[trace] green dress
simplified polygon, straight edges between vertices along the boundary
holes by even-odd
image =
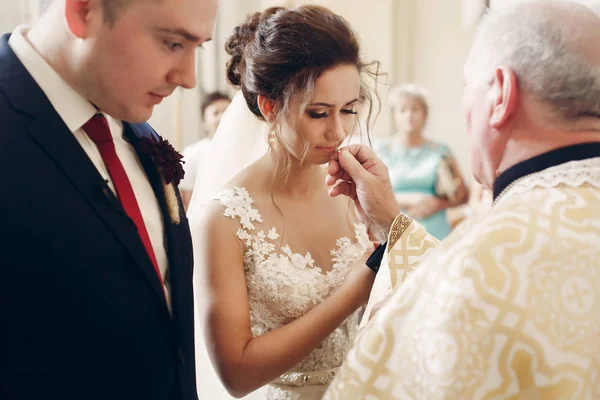
[[[393,190],[397,194],[420,193],[435,196],[436,181],[438,176],[438,169],[445,158],[450,157],[450,151],[446,145],[428,142],[419,147],[405,147],[395,139],[386,139],[378,143],[375,147],[376,152],[388,167]],[[447,217],[446,210],[442,210],[426,218],[419,221],[429,233],[441,240],[449,234],[451,230]]]

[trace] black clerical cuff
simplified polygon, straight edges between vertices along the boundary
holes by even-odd
[[[366,264],[373,272],[377,273],[379,269],[384,256],[387,245],[387,241],[385,244],[379,245],[371,255],[366,262]]]

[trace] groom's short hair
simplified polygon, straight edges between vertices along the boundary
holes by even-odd
[[[129,5],[135,1],[141,1],[139,0],[100,0],[103,10],[104,18],[107,23],[112,24],[118,19],[119,13]],[[59,2],[56,0],[51,0],[47,3],[47,6]],[[148,0],[142,0],[145,1],[150,1]]]
[[[100,0],[103,8],[103,12],[105,21],[110,24],[113,24],[118,18],[119,13],[134,1],[140,1],[138,0]],[[50,0],[46,5],[46,10],[51,5],[57,4],[60,2],[56,0]],[[46,11],[44,8],[42,11]],[[143,1],[149,1],[145,0]]]
[[[137,1],[151,2],[150,1],[158,2],[163,0],[101,0],[104,12],[103,11],[105,21],[109,24],[114,24],[117,20],[121,11],[131,4]]]
[[[100,0],[103,7],[104,17],[107,23],[111,24],[115,23],[117,19],[120,12],[125,8],[132,2],[137,0]]]

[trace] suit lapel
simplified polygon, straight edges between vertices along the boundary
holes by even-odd
[[[152,187],[159,204],[162,213],[167,241],[167,251],[169,258],[169,263],[173,264],[171,248],[172,249],[171,245],[174,241],[175,231],[176,227],[171,220],[169,211],[165,195],[165,189],[162,182],[161,177],[157,170],[155,163],[149,155],[139,150],[138,144],[141,138],[150,138],[154,140],[158,140],[158,135],[147,123],[139,124],[135,124],[123,123],[124,127],[124,135],[126,140],[129,141],[136,150],[139,159]]]
[[[173,317],[177,319],[180,311],[180,307],[185,300],[180,301],[178,291],[189,283],[185,281],[191,279],[192,274],[191,270],[187,271],[184,267],[188,264],[185,258],[192,248],[186,249],[184,245],[189,238],[189,228],[183,207],[182,201],[178,197],[179,213],[182,219],[179,224],[175,224],[171,220],[164,189],[162,181],[155,164],[151,157],[147,154],[139,150],[138,144],[141,138],[150,138],[154,140],[158,140],[159,136],[147,123],[139,124],[132,124],[124,123],[124,131],[125,139],[131,143],[136,150],[138,156],[152,186],[161,209],[163,217],[166,239],[169,264],[168,276],[171,283],[172,295]]]
[[[4,37],[0,42],[0,73],[11,78],[0,80],[1,87],[14,107],[30,120],[27,132],[72,184],[114,235],[128,251],[135,263],[140,267],[148,281],[166,307],[163,291],[153,266],[140,238],[135,225],[125,213],[121,205],[74,136],[64,123],[40,88],[14,54],[6,42],[8,38]]]
[[[152,187],[160,206],[163,217],[169,216],[166,202],[164,189],[161,180],[161,178],[151,157],[145,153],[139,150],[138,144],[141,138],[146,137],[155,139],[155,134],[147,124],[131,124],[123,122],[123,130],[125,139],[133,146]],[[165,218],[165,227],[169,221],[168,218]]]
[[[43,118],[37,118],[29,128],[29,133],[54,161],[66,176],[80,192],[94,210],[112,232],[122,243],[136,263],[142,270],[147,280],[166,305],[162,288],[151,261],[139,236],[137,228],[133,222],[125,213],[120,202],[115,196],[72,134],[63,123],[56,113],[50,112]]]

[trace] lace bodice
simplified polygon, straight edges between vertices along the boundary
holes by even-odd
[[[224,216],[239,220],[241,226],[237,231],[237,236],[244,246],[244,266],[250,306],[251,328],[255,337],[287,324],[300,317],[325,299],[342,284],[354,261],[365,254],[370,245],[366,227],[360,223],[355,225],[355,241],[345,237],[338,239],[336,248],[331,251],[333,267],[326,274],[315,263],[310,253],[302,254],[295,253],[288,245],[280,245],[279,234],[275,228],[263,229],[261,216],[258,210],[253,207],[253,201],[245,188],[230,188],[222,191],[216,198],[225,207]],[[360,309],[350,317],[322,342],[320,346],[291,370],[295,372],[323,371],[339,367],[351,345],[358,327]]]

